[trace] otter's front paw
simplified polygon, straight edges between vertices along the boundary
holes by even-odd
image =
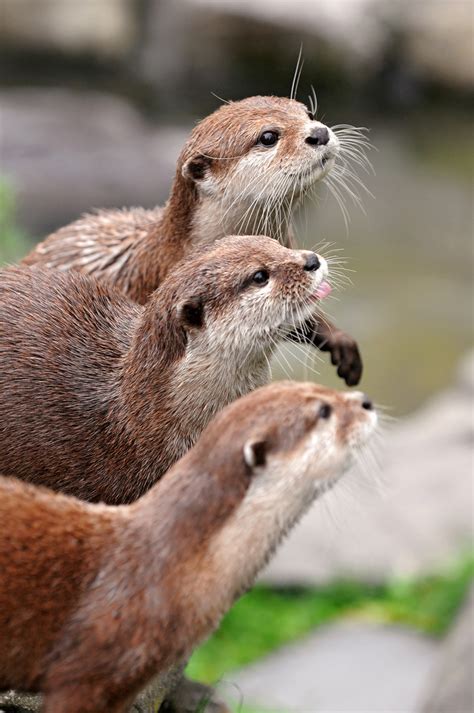
[[[330,334],[325,335],[325,339],[318,344],[320,350],[330,352],[332,365],[337,366],[337,374],[344,379],[348,386],[353,386],[359,383],[362,375],[363,367],[362,360],[357,343],[351,336],[341,330],[334,330]]]

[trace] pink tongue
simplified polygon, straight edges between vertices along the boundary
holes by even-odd
[[[332,288],[330,284],[326,281],[323,281],[319,286],[316,291],[316,296],[318,299],[322,299],[326,297],[332,292]]]

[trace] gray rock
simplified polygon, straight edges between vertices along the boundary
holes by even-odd
[[[458,556],[460,550],[471,543],[474,532],[472,505],[473,443],[473,412],[472,395],[467,387],[467,373],[471,374],[474,358],[471,354],[463,363],[459,376],[459,385],[435,398],[416,414],[401,421],[385,434],[378,460],[380,465],[379,481],[376,470],[368,463],[347,475],[333,491],[317,502],[278,552],[263,576],[263,580],[275,584],[315,584],[343,577],[382,582],[393,576],[419,576]]]
[[[14,187],[18,203],[18,220],[22,227],[38,237],[78,217],[83,212],[96,207],[115,207],[137,205],[148,207],[159,204],[166,199],[175,169],[176,158],[188,133],[178,128],[151,126],[126,102],[116,97],[94,92],[76,92],[65,90],[44,90],[17,89],[1,91],[0,98],[2,125],[2,173]]]
[[[474,85],[474,64],[472,60],[472,8],[469,2],[447,2],[443,0],[401,0],[395,2],[385,0],[317,0],[317,12],[314,0],[262,0],[256,4],[253,0],[186,0],[189,10],[186,14],[188,24],[193,10],[195,19],[199,22],[199,15],[206,11],[211,17],[206,20],[220,27],[226,27],[225,38],[232,37],[232,24],[237,29],[239,17],[263,23],[266,32],[273,32],[276,46],[279,35],[290,28],[301,36],[310,37],[316,42],[328,44],[332,54],[336,54],[348,73],[354,77],[354,70],[364,68],[368,76],[379,69],[392,49],[393,39],[397,38],[403,53],[401,60],[408,71],[422,78],[452,87],[472,89]]]
[[[429,639],[404,629],[351,622],[345,622],[327,627],[292,646],[287,647],[234,675],[228,675],[227,680],[233,684],[240,693],[240,700],[247,705],[288,713],[411,713],[416,711],[420,693],[426,683],[431,669],[437,658],[436,644]]]
[[[444,0],[424,0],[414,3],[410,0],[403,0],[398,3],[392,3],[387,6],[387,18],[404,38],[404,50],[407,63],[416,69],[420,76],[435,80],[444,85],[456,88],[472,89],[474,85],[474,70],[472,36],[472,3],[463,1],[451,2]]]
[[[431,673],[428,686],[421,709],[422,713],[471,713],[474,709],[474,684],[473,680],[474,662],[474,586],[467,602],[460,614],[456,624],[448,636],[441,650],[438,664]]]

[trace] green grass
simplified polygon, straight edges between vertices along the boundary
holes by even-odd
[[[0,264],[15,262],[23,255],[27,253],[31,245],[25,233],[18,228],[15,224],[15,204],[14,193],[8,184],[0,178]]]
[[[340,582],[316,589],[303,589],[275,590],[260,585],[242,598],[225,617],[219,630],[193,656],[188,666],[189,676],[213,684],[230,671],[250,663],[284,644],[295,640],[321,625],[341,617],[350,616],[377,622],[405,625],[434,636],[441,636],[452,622],[474,576],[474,555],[468,554],[444,571],[416,580],[394,581],[387,584],[374,586],[353,582]]]

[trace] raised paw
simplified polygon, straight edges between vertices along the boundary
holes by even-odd
[[[332,365],[337,366],[337,374],[345,381],[348,386],[354,386],[358,384],[362,376],[363,367],[362,360],[358,346],[355,340],[348,334],[340,330],[331,330],[331,332],[324,335],[324,339],[319,342],[318,346],[320,350],[330,352]]]

